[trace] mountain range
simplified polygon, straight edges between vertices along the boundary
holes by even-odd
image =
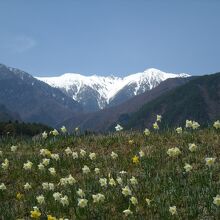
[[[87,130],[99,132],[106,132],[113,127],[118,123],[123,123],[130,114],[137,111],[145,104],[150,102],[160,96],[175,88],[183,85],[193,79],[193,77],[187,77],[185,78],[171,78],[164,81],[154,88],[143,93],[135,96],[132,98],[118,105],[114,106],[95,112],[85,113],[76,115],[63,122],[68,128],[72,130],[75,127],[79,126],[82,130]]]
[[[46,83],[55,88],[59,89],[67,95],[82,105],[85,112],[89,112],[96,111],[102,109],[120,104],[133,97],[148,91],[157,86],[163,81],[169,78],[184,77],[188,77],[189,75],[184,73],[180,74],[166,73],[161,71],[157,69],[152,68],[138,73],[132,74],[123,78],[122,77],[108,76],[107,77],[94,75],[90,76],[86,76],[74,73],[67,73],[57,77],[38,77],[36,78]]]
[[[129,114],[124,115],[124,118],[120,118],[116,123],[120,123],[127,129],[142,129],[146,127],[152,127],[152,124],[155,120],[157,114],[162,115],[163,119],[161,125],[161,127],[185,126],[186,119],[190,120],[194,120],[198,121],[201,125],[206,126],[216,120],[220,120],[220,72],[215,74],[207,75],[197,77],[193,77],[193,79],[183,85],[169,91],[154,99],[150,102],[144,104],[136,111]],[[113,124],[111,129],[114,129]]]
[[[29,74],[23,71],[0,64],[0,104],[4,105],[9,111],[17,113],[23,121],[28,122],[38,122],[46,124],[53,126],[72,116],[76,112],[82,111],[82,108],[80,104],[67,96],[58,89],[52,87],[43,82],[36,79]]]
[[[125,129],[143,129],[146,127],[150,127],[155,120],[156,114],[161,114],[163,118],[161,125],[162,127],[183,125],[186,119],[199,120],[203,125],[220,118],[220,73],[202,76],[193,77],[187,74],[180,74],[166,73],[156,69],[148,69],[143,72],[130,75],[123,78],[111,76],[107,77],[99,76],[95,75],[91,76],[85,76],[78,74],[69,73],[56,77],[35,77],[21,70],[0,64],[0,121],[16,120],[20,121],[41,123],[58,128],[64,125],[71,130],[78,126],[82,130],[86,130],[100,132],[107,132],[113,130],[117,123],[121,124]]]

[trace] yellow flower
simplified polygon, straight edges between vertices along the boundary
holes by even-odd
[[[132,161],[134,164],[138,164],[140,161],[139,162],[139,157],[135,155],[132,159]]]
[[[71,149],[69,148],[71,147],[67,147],[65,150],[65,152],[67,155],[71,155],[73,153]]]
[[[128,142],[131,146],[134,142],[134,140],[129,140],[129,142]]]
[[[210,167],[211,166],[213,165],[216,159],[217,158],[206,158],[205,157],[206,165]]]
[[[38,165],[38,169],[42,171],[45,170],[45,166],[41,163],[39,164]]]
[[[167,154],[171,157],[177,157],[180,153],[181,155],[181,152],[179,148],[175,147],[173,148],[168,149]]]
[[[18,147],[13,145],[12,147],[11,145],[11,150],[12,152],[16,152]]]
[[[30,184],[29,183],[25,183],[27,184],[24,184],[24,189],[27,190],[31,189],[32,188]]]
[[[156,121],[153,125],[153,127],[155,130],[159,130],[159,126]]]
[[[214,122],[213,127],[216,129],[220,129],[220,121],[218,120]]]
[[[60,159],[59,154],[51,154],[50,157],[55,160],[58,161]]]
[[[95,174],[99,174],[100,173],[100,169],[99,168],[95,168],[95,170],[94,168]]]
[[[45,199],[43,195],[40,195],[36,197],[37,202],[40,204],[41,204],[45,203]]]
[[[119,185],[122,185],[123,183],[123,181],[121,177],[117,177],[116,181],[117,181]]]
[[[1,183],[0,186],[0,190],[2,190],[2,191],[7,189],[4,183]]]
[[[186,124],[185,127],[188,128],[192,128],[193,122],[190,120],[186,120]]]
[[[116,186],[116,183],[114,179],[112,178],[110,178],[109,181],[109,185],[112,186]]]
[[[52,167],[48,169],[51,175],[55,176],[56,175],[56,171],[55,168]]]
[[[150,130],[146,128],[145,128],[144,132],[143,132],[145,136],[149,136],[150,134]]]
[[[85,157],[86,155],[86,151],[82,149],[81,148],[80,153],[81,157]]]
[[[21,194],[20,192],[16,194],[16,198],[19,200],[21,200],[23,196],[23,194]]]
[[[132,195],[132,193],[129,187],[128,186],[124,186],[126,187],[122,188],[122,194],[125,196]]]
[[[198,122],[194,121],[193,121],[192,127],[193,129],[197,129],[201,126],[200,125]]]
[[[78,152],[73,152],[72,155],[73,159],[77,159],[78,157]]]
[[[62,196],[62,194],[58,192],[54,192],[56,193],[53,193],[54,200],[56,201],[60,201]]]
[[[107,179],[105,178],[101,178],[100,177],[99,182],[102,187],[106,187],[107,185]]]
[[[132,177],[130,180],[131,185],[137,185],[138,183],[137,179],[133,176]]]
[[[173,206],[169,208],[169,212],[173,215],[177,214],[177,211],[176,206]]]
[[[114,159],[118,158],[118,154],[112,151],[111,155],[112,159]]]
[[[67,130],[65,126],[63,126],[61,127],[61,131],[63,134],[67,133]]]
[[[186,172],[190,172],[192,170],[192,166],[190,164],[186,163],[185,164],[184,168]]]
[[[189,120],[186,120],[186,124],[185,127],[188,128],[192,128],[194,130],[199,128],[200,126],[200,124],[198,122]]]
[[[79,188],[77,192],[78,196],[80,196],[82,198],[86,197],[85,196],[85,194],[83,190]]]
[[[98,194],[92,195],[93,200],[93,204],[94,203],[104,202],[105,198],[105,196],[103,194],[99,193]]]
[[[83,208],[87,206],[88,200],[86,199],[78,199],[78,206],[81,208]]]
[[[120,131],[124,129],[123,128],[121,125],[117,124],[115,128],[116,131]]]
[[[76,181],[74,177],[70,174],[67,178],[67,180],[68,184],[73,185],[75,182],[76,184]]]
[[[161,115],[157,115],[157,117],[156,121],[161,122],[162,115],[161,117]]]
[[[83,169],[82,167],[83,174],[87,174],[90,173],[90,168],[86,165],[84,165]]]
[[[47,220],[56,220],[58,218],[51,216],[53,215],[47,215]]]
[[[49,136],[48,135],[46,131],[45,130],[42,134],[42,138],[45,139]]]
[[[60,201],[63,206],[68,206],[69,204],[68,196],[64,195],[66,196],[60,198]]]
[[[7,170],[9,166],[9,159],[8,161],[7,157],[1,165],[4,170]]]
[[[213,197],[213,203],[218,206],[220,206],[220,195],[215,196],[217,197]]]
[[[130,199],[130,200],[133,205],[137,205],[138,203],[138,201],[136,197],[132,196]]]
[[[89,157],[91,160],[95,160],[96,158],[96,154],[95,153],[91,153],[90,152]]]
[[[55,136],[59,135],[59,132],[55,129],[50,132],[53,136]]]
[[[176,132],[179,134],[183,133],[182,132],[182,127],[178,127],[177,129],[176,127]]]
[[[31,169],[33,165],[33,163],[32,162],[28,160],[25,164],[24,162],[23,168],[26,170],[31,170]]]
[[[45,157],[42,161],[42,163],[44,166],[48,166],[50,162],[50,159],[46,158]]]
[[[141,149],[139,152],[139,156],[142,157],[146,156],[145,155],[145,154]]]
[[[134,213],[129,209],[127,209],[122,212],[126,215],[124,216],[132,215]]]
[[[191,152],[195,152],[197,149],[198,148],[196,144],[192,143],[189,144],[189,149]]]
[[[50,157],[51,156],[51,152],[47,149],[41,149],[40,151],[40,155],[45,156],[43,157],[47,156]]]
[[[150,205],[151,201],[150,199],[146,198],[145,200],[148,206]]]
[[[37,209],[33,210],[35,211],[31,211],[31,218],[37,219],[41,216],[41,212]]]

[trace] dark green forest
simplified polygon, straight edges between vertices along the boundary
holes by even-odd
[[[0,135],[16,136],[20,135],[25,136],[30,136],[30,137],[41,133],[44,131],[50,131],[52,128],[48,126],[38,123],[26,123],[17,121],[11,122],[13,121],[10,121],[6,122],[0,122]]]

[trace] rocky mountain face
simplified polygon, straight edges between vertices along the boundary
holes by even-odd
[[[142,129],[146,127],[150,128],[155,120],[156,114],[160,114],[163,118],[162,122],[160,126],[165,128],[169,125],[170,126],[185,126],[186,119],[191,120],[197,120],[200,124],[205,126],[212,123],[216,120],[220,120],[220,73],[215,73],[217,74],[206,75],[194,78],[185,84],[170,91],[145,104],[137,111],[130,114],[125,114],[115,123],[119,123],[127,129]],[[113,130],[113,124],[112,127]]]
[[[38,77],[36,78],[50,85],[51,86],[59,89],[67,95],[82,105],[85,111],[89,112],[96,111],[102,109],[120,104],[137,95],[148,91],[157,86],[163,81],[169,78],[183,77],[184,78],[190,76],[186,74],[180,74],[166,73],[159,70],[151,68],[146,70],[143,72],[133,74],[123,78],[111,76],[107,77],[99,76],[95,75],[91,76],[84,76],[79,74],[71,73],[67,73],[63,75],[56,77]]]
[[[63,122],[63,124],[71,130],[79,126],[82,130],[86,130],[100,132],[106,132],[117,124],[118,120],[120,122],[129,118],[129,115],[139,110],[144,104],[148,103],[162,95],[170,91],[191,81],[195,77],[188,77],[184,78],[171,78],[166,80],[162,82],[156,87],[141,94],[137,95],[130,99],[116,106],[109,107],[99,111],[90,113],[79,114]]]
[[[0,64],[0,102],[10,111],[18,113],[23,121],[34,122],[39,122],[47,124],[53,126],[72,116],[77,112],[82,111],[81,105],[77,102],[67,96],[62,92],[58,89],[50,87],[49,85],[43,82],[38,80],[27,73],[23,71]]]
[[[0,64],[0,103],[10,112],[16,112],[17,118],[25,122],[32,122],[43,123],[53,127],[60,126],[64,124],[71,128],[78,126],[85,130],[106,131],[116,122],[128,118],[127,114],[137,111],[144,104],[161,95],[165,92],[169,90],[185,83],[191,78],[186,74],[178,74],[166,73],[156,69],[149,69],[143,72],[130,75],[123,78],[111,76],[107,77],[92,75],[94,76],[83,76],[79,74],[66,74],[56,77],[34,77],[23,71]]]
[[[176,78],[168,79],[162,82],[156,87],[139,95],[137,95],[125,102],[116,106],[110,107],[97,112],[78,115],[77,120],[75,117],[64,122],[65,125],[70,128],[79,127],[83,130],[86,130],[98,132],[105,132],[114,131],[116,124],[120,124],[126,129],[142,130],[145,128],[152,128],[152,125],[155,121],[157,114],[162,115],[162,121],[160,124],[160,128],[184,126],[186,119],[198,121],[203,126],[211,124],[216,120],[220,120],[220,73],[215,74],[183,78]]]

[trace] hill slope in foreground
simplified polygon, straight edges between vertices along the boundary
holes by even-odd
[[[70,219],[179,219],[219,219],[220,204],[219,191],[220,152],[219,148],[220,138],[220,130],[210,129],[192,131],[188,129],[179,134],[173,131],[159,132],[153,132],[147,137],[140,133],[118,133],[105,136],[71,136],[63,135],[33,142],[22,140],[18,141],[14,140],[1,139],[1,160],[2,164],[0,172],[0,219],[28,219],[32,218],[39,219],[57,219],[61,218]],[[12,144],[18,146],[12,148]]]

